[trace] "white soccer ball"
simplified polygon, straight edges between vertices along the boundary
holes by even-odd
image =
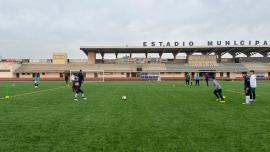
[[[126,96],[122,96],[122,100],[126,100],[128,98]]]

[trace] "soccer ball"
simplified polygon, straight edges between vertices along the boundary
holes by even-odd
[[[122,96],[121,100],[122,99],[123,100],[127,100],[127,97],[126,96]]]
[[[223,96],[224,99],[227,99],[225,98],[227,97]]]

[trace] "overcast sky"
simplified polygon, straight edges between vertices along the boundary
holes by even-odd
[[[141,44],[144,41],[176,41],[191,40],[195,41],[220,40],[270,40],[270,1],[268,0],[164,0],[0,0],[0,56],[7,58],[51,58],[52,52],[59,51],[67,52],[69,58],[86,58],[86,56],[79,50],[80,46],[108,43],[126,44],[135,43]]]

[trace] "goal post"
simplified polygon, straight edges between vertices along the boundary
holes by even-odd
[[[82,70],[83,75],[85,79],[85,81],[92,81],[99,82],[103,82],[105,81],[104,76],[104,70]],[[77,75],[80,71],[81,70],[70,70],[69,74],[70,78],[70,81],[72,81],[71,79],[72,77]]]

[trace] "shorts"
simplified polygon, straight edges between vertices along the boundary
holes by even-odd
[[[251,89],[249,88],[245,88],[245,95],[248,96],[250,95],[251,91]]]

